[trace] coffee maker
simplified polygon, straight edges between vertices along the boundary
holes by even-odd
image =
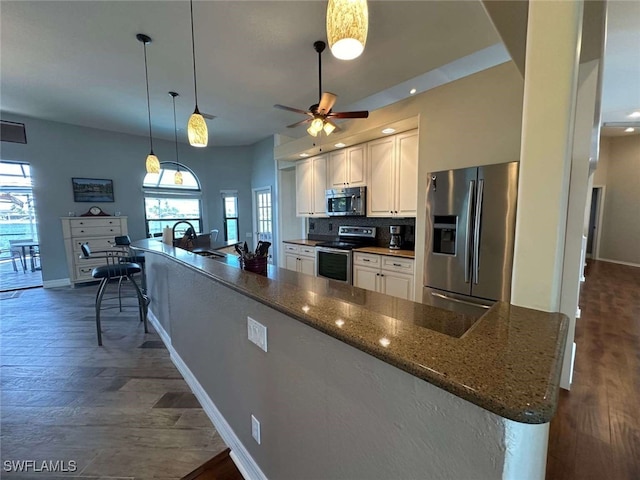
[[[402,226],[390,226],[390,240],[389,249],[393,249],[396,250],[401,249],[402,245]]]

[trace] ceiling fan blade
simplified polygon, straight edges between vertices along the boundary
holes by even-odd
[[[368,118],[370,112],[366,111],[353,111],[351,112],[333,112],[328,114],[327,116],[333,118]]]
[[[321,114],[328,114],[335,103],[338,96],[330,92],[324,92],[319,102],[317,111]]]
[[[200,113],[205,119],[212,120],[215,118],[216,118],[216,116],[209,114],[201,112]]]
[[[310,112],[291,107],[286,106],[278,104],[275,104],[274,107],[280,109],[289,111],[306,115],[311,115],[311,113]]]
[[[308,118],[287,126],[287,128],[293,128],[303,124],[308,123],[313,120],[311,119],[313,118]]]

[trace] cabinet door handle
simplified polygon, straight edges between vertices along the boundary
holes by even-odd
[[[384,277],[384,274],[380,274],[380,276]]]
[[[81,230],[81,233],[84,233],[84,230]]]

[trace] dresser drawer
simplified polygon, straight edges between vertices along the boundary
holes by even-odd
[[[113,217],[111,218],[78,218],[70,219],[69,222],[71,228],[86,227],[109,227],[116,226],[121,227],[121,217]]]
[[[414,260],[410,259],[394,257],[390,256],[384,256],[382,259],[382,268],[387,270],[412,274],[414,269]]]
[[[354,252],[353,263],[356,265],[366,266],[373,267],[379,267],[381,264],[381,258],[379,255],[363,253],[359,252]]]
[[[109,236],[107,237],[95,237],[84,239],[74,239],[74,245],[73,243],[74,252],[79,255],[81,252],[81,244],[87,243],[92,251],[109,250],[113,249],[114,236]]]
[[[107,226],[73,227],[71,230],[72,237],[85,237],[106,236],[110,236],[114,237],[122,234],[122,229],[120,225]]]

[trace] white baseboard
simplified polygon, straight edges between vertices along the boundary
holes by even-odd
[[[154,328],[161,338],[167,349],[171,352],[172,348],[171,347],[171,340],[170,336],[166,331],[157,318],[149,308],[147,318],[148,322],[151,323]]]
[[[151,310],[149,310],[148,319],[160,336],[170,353],[172,361],[183,377],[200,403],[209,418],[224,441],[231,450],[230,456],[246,480],[268,480],[226,420],[193,374],[177,352],[173,347],[169,336]]]
[[[640,267],[640,264],[629,262],[622,261],[610,259],[603,258],[599,258],[596,260],[600,261],[618,264],[635,267]]]
[[[70,279],[68,278],[61,278],[63,279],[59,279],[43,281],[43,287],[46,288],[53,288],[67,286],[71,285]]]

